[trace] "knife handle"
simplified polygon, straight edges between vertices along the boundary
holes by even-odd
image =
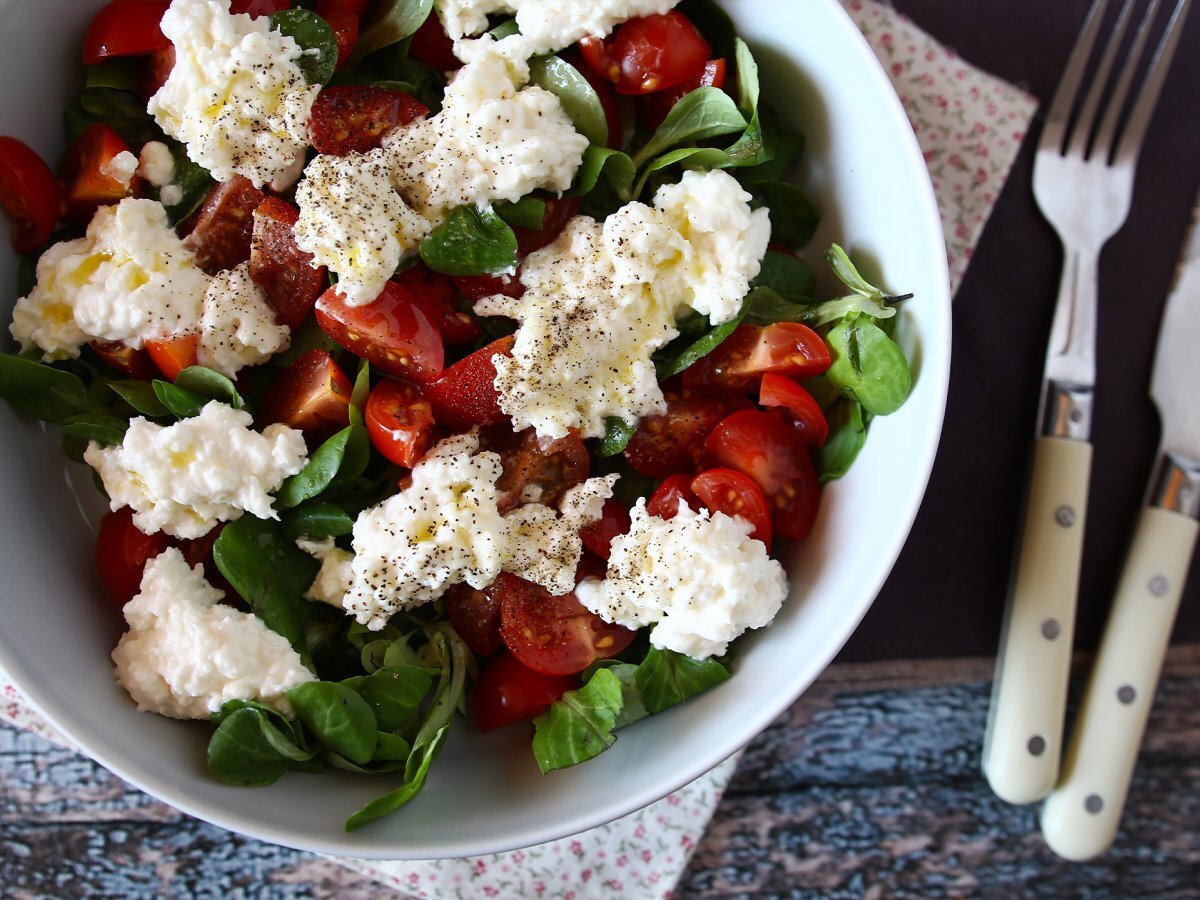
[[[1062,779],[1044,804],[1041,817],[1042,834],[1053,851],[1068,860],[1087,860],[1105,851],[1112,842],[1118,826],[1200,525],[1195,519],[1163,508],[1143,508],[1076,722],[1064,764]]]
[[[1023,804],[1040,800],[1052,789],[1058,774],[1092,455],[1090,442],[1045,436],[1035,442],[1023,529],[1000,642],[983,754],[983,770],[994,793],[1008,803]]]

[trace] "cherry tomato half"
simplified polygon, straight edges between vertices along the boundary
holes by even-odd
[[[93,18],[85,35],[83,49],[83,61],[85,65],[92,65],[111,57],[136,56],[167,48],[171,43],[161,32],[160,21],[169,6],[169,0],[111,0]]]
[[[367,10],[370,0],[317,0],[315,7],[317,14],[323,17],[332,12],[344,12],[361,18]]]
[[[15,138],[0,135],[0,204],[12,222],[11,242],[14,249],[19,253],[33,252],[47,242],[59,220],[61,209],[61,192],[54,173],[42,158],[28,146]]]
[[[477,320],[467,312],[459,309],[459,296],[451,277],[433,271],[422,263],[416,263],[395,276],[393,280],[408,290],[424,307],[427,313],[437,326],[446,346],[458,346],[476,342],[483,334],[482,328]]]
[[[580,537],[585,547],[603,559],[610,559],[611,543],[615,537],[628,533],[631,525],[630,511],[620,500],[611,497],[604,501],[602,515],[600,519],[580,529]]]
[[[823,445],[828,435],[828,423],[817,401],[806,389],[791,379],[784,376],[769,373],[763,376],[760,387],[759,404],[764,407],[780,407],[780,413],[797,428],[806,446],[816,448]]]
[[[148,101],[166,82],[174,66],[176,58],[173,44],[164,48],[154,51],[141,60],[138,67],[137,89],[139,94],[144,101]]]
[[[160,340],[146,340],[145,348],[151,359],[163,375],[173,382],[180,372],[187,368],[198,364],[199,334],[191,333]]]
[[[232,268],[250,259],[252,247],[254,221],[253,214],[265,199],[265,194],[242,175],[235,175],[232,179],[214,186],[196,214],[184,226],[184,230],[190,230],[183,244],[195,254],[197,265],[210,275]]]
[[[580,672],[596,660],[612,657],[624,650],[634,639],[636,632],[604,621],[581,604],[572,592],[561,596],[552,595],[540,586],[503,572],[488,590],[498,598],[501,612],[501,636],[505,644],[519,662],[535,671],[551,675],[568,675]]]
[[[315,309],[318,324],[334,341],[388,374],[419,381],[431,379],[442,371],[444,360],[444,344],[435,323],[423,306],[408,289],[394,281],[389,281],[379,296],[371,303],[360,306],[350,306],[335,286],[326,290],[317,301]]]
[[[142,575],[147,562],[161,553],[169,546],[169,538],[163,531],[147,535],[134,525],[132,519],[133,511],[128,506],[118,510],[107,512],[101,520],[96,545],[96,561],[101,579],[112,598],[122,607],[139,592]]]
[[[135,379],[148,380],[158,377],[159,371],[146,349],[134,349],[120,342],[103,342],[93,341],[89,345],[94,353],[107,365],[119,372]]]
[[[128,183],[123,183],[106,170],[119,153],[130,152],[130,146],[110,127],[102,123],[94,123],[86,128],[67,150],[62,167],[62,176],[68,213],[73,220],[88,223],[99,206],[114,203],[137,192],[143,179],[135,175]]]
[[[530,720],[543,713],[567,691],[580,687],[578,677],[545,675],[525,667],[509,653],[501,653],[489,661],[483,668],[473,688],[472,713],[476,726],[484,733],[523,720]]]
[[[671,9],[668,13],[632,19],[617,27],[609,38],[585,37],[578,43],[584,58],[597,74],[612,82],[619,94],[636,95],[664,89],[701,76],[710,54],[710,46],[683,13]]]
[[[254,18],[262,16],[268,16],[275,12],[290,8],[290,0],[231,0],[230,9],[231,14],[247,14]]]
[[[411,468],[423,457],[433,442],[435,425],[431,406],[414,383],[393,379],[382,379],[371,392],[365,408],[366,428],[372,443],[383,456],[399,466]]]
[[[819,502],[819,481],[809,451],[797,431],[779,418],[761,410],[747,410],[735,413],[723,420],[713,429],[706,444],[706,456],[717,466],[734,469],[752,478],[766,497],[771,511],[771,524],[775,534],[786,539],[799,540],[808,534],[815,518]]]
[[[412,58],[437,71],[444,73],[456,70],[463,65],[453,52],[453,43],[446,33],[436,12],[431,11],[420,27],[412,36],[408,53]]]
[[[314,442],[325,439],[349,424],[349,405],[353,389],[351,381],[327,352],[315,348],[303,354],[280,373],[264,392],[257,409],[257,423],[260,428],[272,423],[281,422],[302,432]]]
[[[331,8],[327,8],[325,12],[319,14],[332,29],[337,52],[337,61],[334,70],[340,70],[348,63],[359,35],[360,20],[358,15],[348,11]]]
[[[295,329],[306,319],[326,284],[326,269],[312,266],[313,255],[299,249],[292,232],[299,217],[298,209],[278,197],[266,197],[253,212],[249,272],[251,279],[261,288],[279,323]]]
[[[483,656],[491,656],[504,646],[500,636],[500,608],[495,598],[488,592],[474,588],[464,582],[452,586],[443,596],[444,607],[448,618],[456,632],[474,653]]]
[[[565,492],[587,479],[590,469],[590,457],[582,440],[573,431],[558,439],[541,439],[531,427],[515,434],[506,424],[482,428],[480,435],[481,449],[498,453],[504,470],[496,482],[499,510],[504,514],[524,502],[536,502],[555,507]]]
[[[685,474],[675,474],[665,479],[647,500],[646,509],[649,514],[665,519],[673,518],[678,512],[678,503],[683,500],[691,510],[699,510],[700,502],[691,489],[692,476]]]
[[[694,478],[691,483],[691,489],[702,504],[712,513],[721,512],[732,517],[739,516],[749,522],[754,527],[751,536],[761,541],[769,548],[771,544],[771,518],[767,502],[762,491],[752,479],[741,472],[726,468],[715,468],[707,470]]]
[[[509,336],[497,340],[448,367],[437,377],[424,384],[425,393],[433,408],[435,421],[452,432],[464,432],[475,426],[505,423],[508,418],[500,408],[494,382],[497,374],[493,356],[510,354],[515,339]]]
[[[663,391],[667,406],[666,412],[642,418],[625,451],[627,462],[639,473],[658,478],[678,473],[691,473],[696,471],[703,453],[704,443],[716,423],[734,411],[751,408],[752,404],[744,395],[732,392],[691,390],[673,382],[665,386]]]
[[[384,137],[393,129],[425,117],[429,109],[407,93],[369,85],[344,85],[323,88],[313,104],[309,126],[310,142],[320,153],[341,156],[357,153],[365,153],[380,146]]]
[[[513,229],[518,242],[518,254],[522,259],[526,255],[551,243],[560,235],[567,223],[579,210],[583,199],[576,197],[564,197],[542,196],[545,208],[541,229],[533,229],[518,227]]]
[[[793,322],[781,322],[765,326],[740,325],[729,338],[682,373],[682,383],[688,388],[716,388],[739,391],[757,388],[762,375],[769,373],[805,378],[823,373],[830,365],[831,359],[828,348],[820,336],[808,326]]]

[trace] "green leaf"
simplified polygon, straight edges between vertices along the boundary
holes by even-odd
[[[295,709],[298,717],[322,744],[354,763],[362,765],[370,761],[375,751],[378,731],[374,714],[369,703],[351,688],[333,682],[313,681],[298,685],[287,691],[287,698]]]
[[[0,396],[22,413],[47,422],[58,424],[72,417],[96,411],[83,381],[76,375],[40,362],[9,354],[0,354]]]
[[[338,58],[338,50],[333,30],[327,22],[314,12],[301,8],[280,10],[270,14],[270,21],[273,28],[281,33],[294,39],[303,52],[295,62],[310,85],[321,85],[327,83],[334,73]]]
[[[155,379],[151,384],[153,391],[158,399],[171,413],[180,419],[188,418],[198,415],[205,405],[211,402],[210,398],[195,394],[167,381]]]
[[[866,297],[879,297],[883,295],[883,291],[870,283],[861,275],[842,247],[835,242],[826,253],[825,257],[836,275],[846,286],[856,293]]]
[[[745,130],[748,123],[731,98],[718,88],[705,86],[691,92],[679,100],[650,139],[632,158],[637,167],[674,146],[687,142],[693,142],[713,137]]]
[[[69,418],[58,424],[64,435],[96,442],[105,446],[113,446],[121,443],[129,423],[126,419],[104,414],[83,414]]]
[[[622,686],[615,674],[607,669],[598,669],[582,688],[564,693],[562,697],[553,703],[549,711],[534,720],[533,752],[542,773],[570,766],[594,757],[612,745],[616,739],[613,730],[622,705]]]
[[[592,193],[602,176],[623,204],[633,198],[632,188],[636,173],[636,168],[631,158],[625,153],[602,146],[590,145],[585,152],[581,165],[576,174],[575,183],[569,193],[572,197]]]
[[[365,407],[371,390],[370,365],[366,359],[361,359],[352,392],[349,407],[349,424],[354,425],[365,425]]]
[[[375,51],[404,40],[416,32],[425,21],[433,8],[433,0],[383,0],[375,4],[376,11],[374,17],[361,28],[352,59],[358,60]]]
[[[491,210],[482,213],[475,207],[469,205],[457,208],[443,224],[420,244],[420,256],[430,268],[443,274],[463,276],[500,273],[513,270],[517,264],[517,241],[511,227]]]
[[[594,664],[594,670],[605,669],[611,672],[616,678],[621,686],[622,704],[613,729],[618,729],[644,718],[650,714],[643,702],[636,680],[637,664],[621,662],[614,660],[602,660]],[[594,671],[583,674],[585,683],[589,682],[594,672]]]
[[[735,331],[748,311],[748,306],[744,303],[737,317],[710,329],[697,339],[687,342],[685,337],[683,345],[678,347],[680,340],[673,341],[656,355],[656,371],[660,381],[678,374],[714,350]]]
[[[843,476],[850,467],[865,444],[866,430],[860,404],[849,398],[840,397],[824,410],[829,427],[829,433],[824,445],[813,451],[815,464],[822,484]]]
[[[412,751],[406,769],[407,781],[398,788],[366,804],[350,816],[345,823],[345,831],[352,831],[376,819],[389,814],[403,806],[419,793],[424,785],[429,768],[438,751],[445,736],[448,726],[443,726],[437,732],[431,741],[423,747]],[[407,769],[412,769],[411,774],[407,773]]]
[[[751,288],[746,298],[747,310],[743,320],[749,324],[766,325],[778,322],[789,322],[802,321],[809,308],[807,304],[799,304],[785,298],[771,288],[764,286]]]
[[[261,519],[247,514],[224,526],[213,548],[214,559],[221,573],[267,627],[285,637],[311,669],[310,656],[305,637],[305,626],[311,603],[302,597],[320,569],[317,560],[299,549],[278,522]]]
[[[89,126],[98,122],[106,124],[119,134],[130,146],[139,147],[151,140],[164,140],[163,133],[146,110],[145,105],[135,93],[104,87],[94,87],[84,91],[76,105],[67,110],[68,137],[73,140]]]
[[[260,786],[271,784],[295,764],[312,759],[313,753],[298,745],[285,718],[276,711],[269,711],[257,704],[232,701],[221,710],[219,725],[210,739],[207,751],[208,766],[215,776],[224,782],[244,786]]]
[[[532,230],[542,230],[546,209],[546,202],[540,198],[530,194],[513,203],[501,201],[494,205],[494,210],[498,216],[513,228],[524,228]]]
[[[107,88],[135,93],[139,90],[139,72],[136,59],[127,57],[114,57],[86,67],[85,89]]]
[[[168,222],[174,226],[185,220],[197,210],[217,183],[203,166],[192,161],[186,154],[186,147],[181,143],[163,136],[163,140],[171,151],[174,164],[172,183],[180,188],[182,198],[176,203],[164,206],[167,212]],[[158,192],[161,201],[161,188]]]
[[[361,450],[366,439],[364,425],[350,425],[335,434],[323,443],[311,456],[301,471],[285,480],[276,494],[276,506],[280,509],[290,509],[321,494],[343,471],[345,466],[347,478],[357,477],[361,470],[350,475],[349,470],[359,467],[362,460]]]
[[[233,381],[223,374],[202,366],[197,365],[184,368],[173,381],[176,387],[201,397],[222,402],[240,410],[244,405]]]
[[[282,518],[283,524],[288,537],[293,540],[302,537],[318,540],[328,537],[338,537],[352,533],[354,521],[342,508],[330,502],[317,500],[307,502],[287,511]]]
[[[805,262],[791,254],[768,249],[762,260],[759,273],[752,283],[752,287],[768,287],[780,296],[793,303],[809,305],[814,302],[813,298],[816,285],[814,272]]]
[[[769,209],[772,229],[771,241],[789,247],[801,247],[809,242],[819,222],[819,214],[803,190],[794,184],[782,181],[753,180],[744,182],[744,187],[755,197],[756,203],[751,205],[765,206]]]
[[[607,417],[606,422],[606,432],[597,450],[598,454],[603,457],[611,457],[623,452],[639,426],[637,422],[630,423],[618,417]]]
[[[826,376],[846,396],[857,400],[865,411],[873,415],[888,415],[901,407],[911,390],[911,375],[903,352],[871,318],[860,314],[843,319],[831,328],[825,337],[832,359]]]
[[[606,116],[598,95],[584,76],[574,66],[554,54],[531,59],[529,63],[530,76],[529,83],[542,88],[557,96],[564,110],[577,131],[586,137],[592,145],[603,146],[608,143],[608,128]]]
[[[109,382],[108,387],[118,395],[138,413],[151,418],[157,418],[171,415],[170,411],[158,398],[152,385],[148,382],[135,380],[117,382]]]
[[[652,647],[638,668],[636,682],[647,710],[655,714],[684,701],[728,679],[731,673],[722,663],[715,659],[697,660],[673,651]]]
[[[376,717],[379,729],[383,731],[395,731],[403,727],[417,709],[431,687],[435,670],[409,665],[400,665],[381,668],[349,685],[369,703]]]
[[[401,737],[390,732],[380,731],[377,738],[376,748],[371,763],[398,761],[406,761],[412,751],[409,743]]]

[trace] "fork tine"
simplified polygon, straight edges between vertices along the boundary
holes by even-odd
[[[1193,0],[1179,0],[1157,48],[1153,59],[1113,157],[1113,162],[1133,161],[1137,157],[1183,30],[1182,26]],[[1115,113],[1118,105],[1114,104],[1104,124],[1105,143],[1097,146],[1111,146],[1116,125]]]
[[[1086,158],[1091,141],[1096,113],[1108,82],[1111,71],[1124,39],[1131,17],[1135,0],[1125,0],[1109,38],[1098,66],[1091,79],[1091,86],[1072,126],[1066,153]],[[1151,18],[1160,0],[1150,0],[1147,17],[1138,33],[1139,40],[1144,44],[1145,22]],[[1140,43],[1133,49],[1134,61],[1140,53]],[[1109,109],[1113,108],[1114,104],[1110,100]],[[1124,99],[1115,105],[1119,108]],[[1131,70],[1127,64],[1125,71]]]
[[[1158,1],[1154,0],[1147,9],[1140,24],[1127,60],[1120,74],[1112,93],[1104,119],[1097,133],[1094,145],[1095,151],[1105,162],[1112,153],[1118,123],[1138,65],[1146,46],[1158,7]]]
[[[1094,0],[1093,4],[1077,39],[1066,68],[1057,88],[1044,124],[1039,147],[1052,148],[1056,154],[1061,152],[1071,112],[1100,28],[1107,0]]]

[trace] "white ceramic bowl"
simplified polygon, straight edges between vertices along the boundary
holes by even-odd
[[[509,850],[576,833],[638,809],[695,778],[749,742],[808,687],[843,644],[870,605],[902,546],[924,491],[940,432],[949,366],[950,310],[941,226],[922,160],[903,111],[870,50],[835,0],[732,0],[726,5],[761,63],[765,96],[808,136],[806,179],[825,214],[813,251],[835,239],[882,274],[887,288],[916,294],[905,308],[901,338],[917,375],[911,399],[896,415],[874,421],[865,450],[846,477],[828,487],[813,535],[787,555],[793,593],[775,624],[741,643],[734,677],[713,691],[619,733],[617,744],[592,762],[545,776],[538,774],[523,728],[479,737],[461,722],[453,729],[421,795],[402,812],[353,833],[341,829],[347,813],[388,788],[387,778],[290,774],[270,788],[245,789],[221,785],[206,770],[204,750],[210,726],[140,714],[112,678],[109,654],[119,635],[93,566],[94,527],[103,505],[87,474],[65,468],[56,437],[0,404],[0,481],[4,502],[0,509],[0,665],[49,720],[95,760],[138,787],[201,819],[264,840],[318,852],[376,858],[438,858]],[[0,112],[0,132],[21,137],[53,161],[62,148],[62,108],[80,87],[79,49],[86,24],[101,0],[0,0],[0,75],[7,87]],[[10,322],[15,263],[0,233],[0,319]]]

